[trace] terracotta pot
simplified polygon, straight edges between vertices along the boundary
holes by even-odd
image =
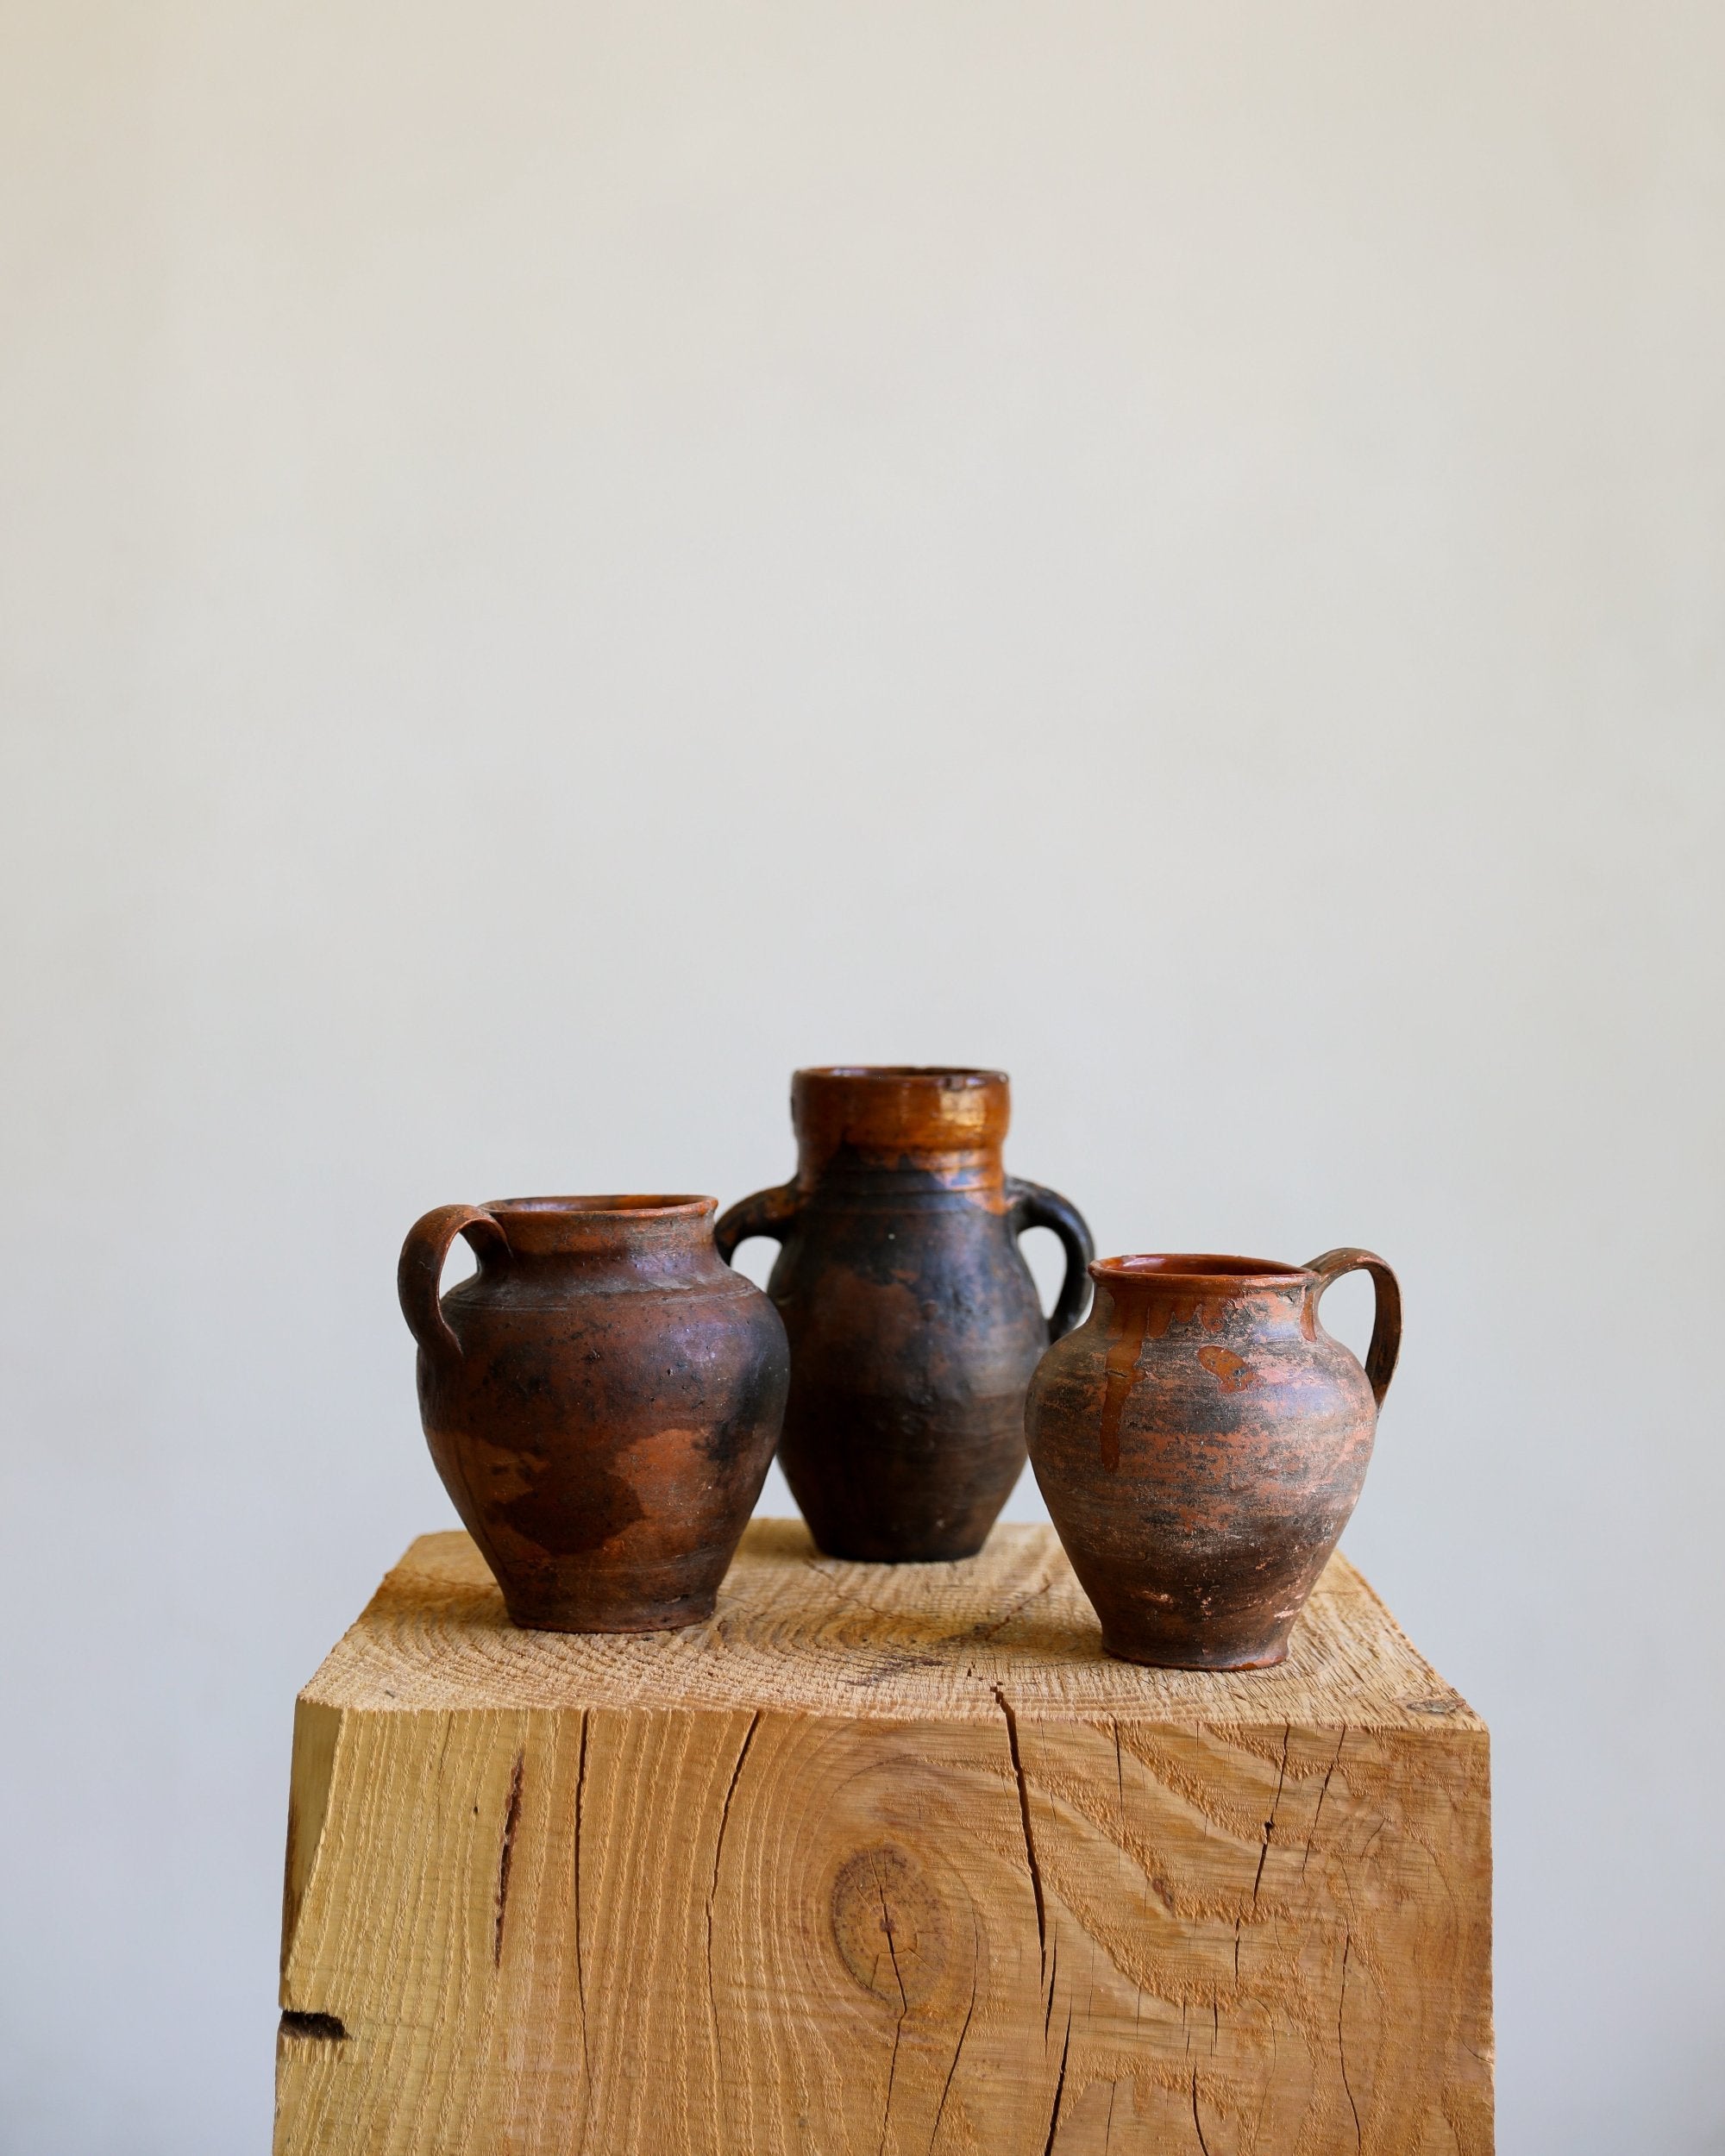
[[[1023,1405],[1026,1383],[1044,1349],[1073,1324],[1088,1289],[1084,1268],[1094,1248],[1082,1216],[1059,1194],[1006,1175],[1000,1153],[1011,1110],[1006,1075],[983,1070],[881,1067],[801,1069],[793,1076],[792,1108],[800,1156],[795,1180],[737,1204],[718,1223],[717,1244],[727,1258],[750,1236],[767,1235],[782,1244],[768,1287],[791,1338],[791,1383],[780,1455],[788,1482],[822,1551],[835,1557],[882,1562],[955,1560],[976,1554],[1024,1466]],[[1032,1225],[1052,1227],[1066,1248],[1067,1272],[1052,1319],[1045,1319],[1016,1238]]]
[[[1044,1357],[1030,1389],[1026,1426],[1035,1476],[1076,1571],[1099,1613],[1107,1652],[1139,1664],[1201,1668],[1260,1667],[1283,1659],[1291,1628],[1352,1511],[1364,1479],[1380,1406],[1395,1367],[1401,1334],[1401,1296],[1393,1272],[1370,1251],[1343,1248],[1300,1267],[1225,1256],[1142,1256],[1112,1258],[1090,1266],[1097,1293],[1090,1319]],[[1362,1267],[1374,1276],[1376,1319],[1365,1369],[1318,1323],[1319,1300],[1334,1278]]]
[[[785,1329],[768,1298],[721,1262],[713,1243],[712,1197],[585,1196],[509,1200],[481,1208],[449,1205],[426,1214],[407,1235],[398,1272],[401,1307],[417,1342],[421,1418],[433,1458],[458,1512],[498,1578],[512,1621],[528,1628],[575,1632],[637,1632],[685,1626],[706,1619],[760,1490],[778,1437],[788,1376]],[[479,1271],[439,1300],[441,1268],[457,1232],[479,1257]]]

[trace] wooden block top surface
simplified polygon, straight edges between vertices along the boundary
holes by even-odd
[[[1222,1673],[1146,1670],[1105,1657],[1097,1621],[1050,1526],[1000,1525],[980,1557],[961,1564],[890,1566],[844,1563],[821,1557],[800,1520],[757,1519],[748,1527],[711,1622],[681,1632],[637,1635],[562,1635],[514,1628],[484,1561],[465,1532],[430,1533],[415,1541],[301,1695],[309,1703],[382,1713],[535,1708],[768,1710],[850,1720],[995,1721],[1007,1697],[1016,1715],[1035,1720],[1088,1720],[1392,1729],[1484,1729],[1474,1712],[1414,1650],[1364,1578],[1338,1553],[1295,1631],[1288,1661],[1272,1670]]]

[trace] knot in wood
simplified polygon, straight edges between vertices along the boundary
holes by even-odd
[[[921,1863],[896,1844],[882,1842],[856,1852],[840,1866],[830,1897],[831,1929],[841,1960],[856,1984],[900,2014],[927,2000],[938,1987],[947,1960],[947,1924],[939,1896]]]

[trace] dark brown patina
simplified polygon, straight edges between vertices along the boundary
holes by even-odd
[[[458,1511],[498,1578],[513,1622],[530,1628],[577,1632],[645,1632],[705,1620],[756,1499],[779,1436],[789,1357],[782,1323],[768,1298],[721,1261],[712,1238],[713,1198],[620,1195],[521,1199],[430,1212],[408,1233],[398,1271],[401,1306],[417,1341],[421,1416],[434,1461]],[[439,1300],[444,1257],[458,1232],[474,1246],[480,1269]]]
[[[745,1238],[763,1234],[782,1244],[768,1286],[791,1338],[791,1384],[780,1457],[819,1546],[830,1556],[877,1562],[938,1561],[971,1557],[980,1549],[1024,1464],[1023,1405],[1026,1383],[1044,1347],[1068,1330],[1083,1305],[1092,1243],[1082,1216],[1058,1194],[1006,1175],[1000,1153],[1011,1112],[1008,1080],[1001,1072],[923,1067],[841,1067],[797,1071],[791,1091],[800,1164],[794,1181],[737,1204],[718,1223],[718,1247],[728,1258]],[[1044,1317],[1017,1238],[1034,1225],[1051,1227],[1064,1244],[1068,1268],[1052,1319]]]
[[[1400,1292],[1391,1270],[1370,1251],[1342,1248],[1301,1267],[1225,1256],[1147,1256],[1110,1258],[1090,1266],[1097,1293],[1088,1322],[1049,1351],[1034,1376],[1026,1411],[1031,1457],[1045,1501],[1079,1578],[1097,1608],[1108,1652],[1141,1664],[1202,1668],[1257,1667],[1283,1659],[1291,1628],[1357,1502],[1371,1456],[1377,1412],[1395,1367],[1401,1332]],[[1365,1369],[1318,1323],[1318,1301],[1333,1279],[1362,1267],[1374,1276],[1377,1319]]]

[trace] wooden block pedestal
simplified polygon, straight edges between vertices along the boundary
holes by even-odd
[[[1281,1670],[1236,1676],[1145,1671],[1102,1657],[1097,1624],[1050,1529],[1003,1526],[970,1564],[886,1569],[822,1559],[799,1521],[753,1524],[709,1625],[679,1634],[575,1639],[515,1631],[472,1543],[457,1532],[420,1539],[301,1695],[297,1709],[285,1890],[275,2152],[281,2156],[1078,2156],[1080,2152],[1208,2156],[1482,2156],[1492,2147],[1488,1754],[1484,1724],[1417,1655],[1346,1560],[1333,1559]]]

